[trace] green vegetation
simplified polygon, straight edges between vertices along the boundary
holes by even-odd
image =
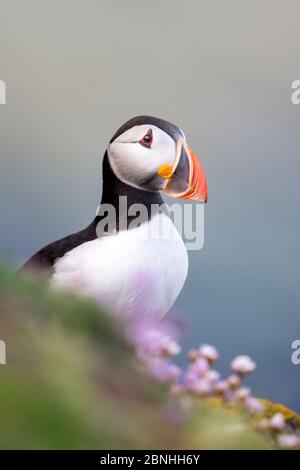
[[[106,314],[93,304],[75,296],[58,294],[50,291],[45,284],[17,277],[2,269],[0,275],[0,338],[6,342],[7,364],[0,366],[0,448],[41,449],[140,449],[187,448],[266,449],[276,446],[271,436],[256,430],[252,419],[243,412],[226,406],[214,400],[200,400],[187,395],[183,397],[170,397],[168,389],[152,379],[137,360],[129,346],[123,340],[118,328]]]

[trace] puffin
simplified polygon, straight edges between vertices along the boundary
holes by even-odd
[[[194,152],[187,143],[185,135],[179,127],[163,119],[151,116],[142,115],[133,118],[124,123],[111,138],[104,154],[102,165],[102,198],[95,217],[86,228],[47,245],[34,254],[21,268],[22,272],[46,273],[51,287],[71,291],[91,298],[114,315],[126,319],[135,319],[142,316],[151,321],[160,320],[171,308],[184,285],[188,271],[188,257],[185,245],[170,216],[166,210],[162,194],[172,197],[206,203],[208,198],[206,178],[202,165]]]

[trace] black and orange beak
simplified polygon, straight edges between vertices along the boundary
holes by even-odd
[[[207,186],[205,174],[202,166],[196,155],[183,139],[177,142],[177,146],[176,159],[172,168],[169,168],[169,172],[165,170],[165,174],[162,170],[159,174],[167,179],[167,182],[164,191],[167,195],[178,198],[194,200],[205,203],[207,202],[208,196]]]

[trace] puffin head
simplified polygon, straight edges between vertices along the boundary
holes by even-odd
[[[184,134],[181,129],[169,122],[159,118],[148,116],[138,116],[128,121],[120,127],[111,140],[107,149],[108,158],[111,168],[119,180],[128,185],[146,191],[163,191],[170,196],[186,199],[191,199],[207,203],[207,186],[204,171],[196,155],[188,145]]]

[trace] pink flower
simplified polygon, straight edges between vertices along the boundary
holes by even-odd
[[[180,368],[173,364],[172,364],[164,359],[158,358],[148,359],[147,364],[149,369],[153,376],[158,380],[162,382],[175,382],[178,378],[181,372]]]
[[[294,434],[280,434],[277,439],[278,443],[281,448],[290,449],[299,449],[300,447],[300,435]]]
[[[242,376],[248,375],[250,373],[255,370],[256,366],[255,362],[248,356],[246,355],[242,355],[238,356],[232,361],[230,366],[231,366],[232,371]]]
[[[247,398],[250,397],[250,388],[246,387],[240,387],[242,388],[238,388],[235,392],[234,398],[239,401],[243,401]]]
[[[180,353],[180,347],[178,343],[178,332],[167,323],[157,325],[144,321],[135,323],[128,337],[134,345],[138,356],[148,369],[153,378],[159,381],[170,383],[170,395],[181,397],[181,402],[186,399],[193,399],[186,392],[192,392],[200,397],[215,396],[220,395],[222,400],[236,406],[243,406],[255,413],[261,413],[264,409],[264,405],[257,399],[251,396],[249,387],[241,387],[241,380],[256,368],[255,362],[247,355],[237,356],[230,364],[232,372],[226,379],[220,380],[220,373],[210,367],[218,359],[219,353],[213,345],[203,344],[197,349],[190,350],[188,354],[190,362],[184,374],[178,366],[171,362],[170,358]],[[271,429],[279,433],[285,429],[284,417],[278,412],[270,419],[261,420],[258,426],[262,429]],[[282,438],[287,447],[297,442],[295,437],[289,434]]]
[[[191,349],[188,353],[188,357],[191,362],[192,360],[192,362],[196,360],[200,355],[199,351],[196,349]]]
[[[181,373],[181,370],[177,365],[173,364],[169,364],[168,367],[168,374],[167,372],[168,381],[172,381],[173,382],[177,380]]]
[[[212,384],[208,381],[205,379],[201,379],[197,380],[191,385],[190,390],[194,392],[196,394],[202,397],[207,396],[212,392]]]
[[[200,355],[206,359],[210,364],[214,363],[219,357],[219,354],[216,348],[215,347],[208,344],[204,344],[200,346],[199,351]]]
[[[222,394],[228,391],[229,387],[228,382],[225,380],[221,380],[214,384],[214,389],[215,393],[220,394]]]
[[[180,347],[177,342],[173,340],[169,337],[156,330],[150,330],[147,335],[146,334],[142,342],[140,344],[138,348],[148,355],[153,357],[157,357],[162,356],[169,357],[177,355],[180,351]]]
[[[250,410],[255,412],[260,413],[264,410],[264,405],[257,399],[253,397],[249,396],[244,400],[244,406]]]
[[[208,381],[216,383],[220,378],[220,373],[218,371],[211,369],[206,372],[205,377]]]
[[[239,376],[235,374],[232,374],[227,378],[227,382],[230,388],[235,389],[239,387],[241,382],[240,378]]]
[[[194,371],[189,368],[185,373],[184,378],[184,382],[185,386],[189,387],[192,384],[196,381],[197,381],[199,377],[197,375]]]
[[[284,430],[286,425],[284,417],[282,414],[283,413],[278,412],[277,414],[276,412],[270,420],[270,427],[275,431],[282,431]]]
[[[192,371],[199,377],[201,377],[206,373],[207,373],[209,369],[209,365],[206,359],[201,357],[200,357],[198,358],[197,358],[191,366],[190,365]]]

